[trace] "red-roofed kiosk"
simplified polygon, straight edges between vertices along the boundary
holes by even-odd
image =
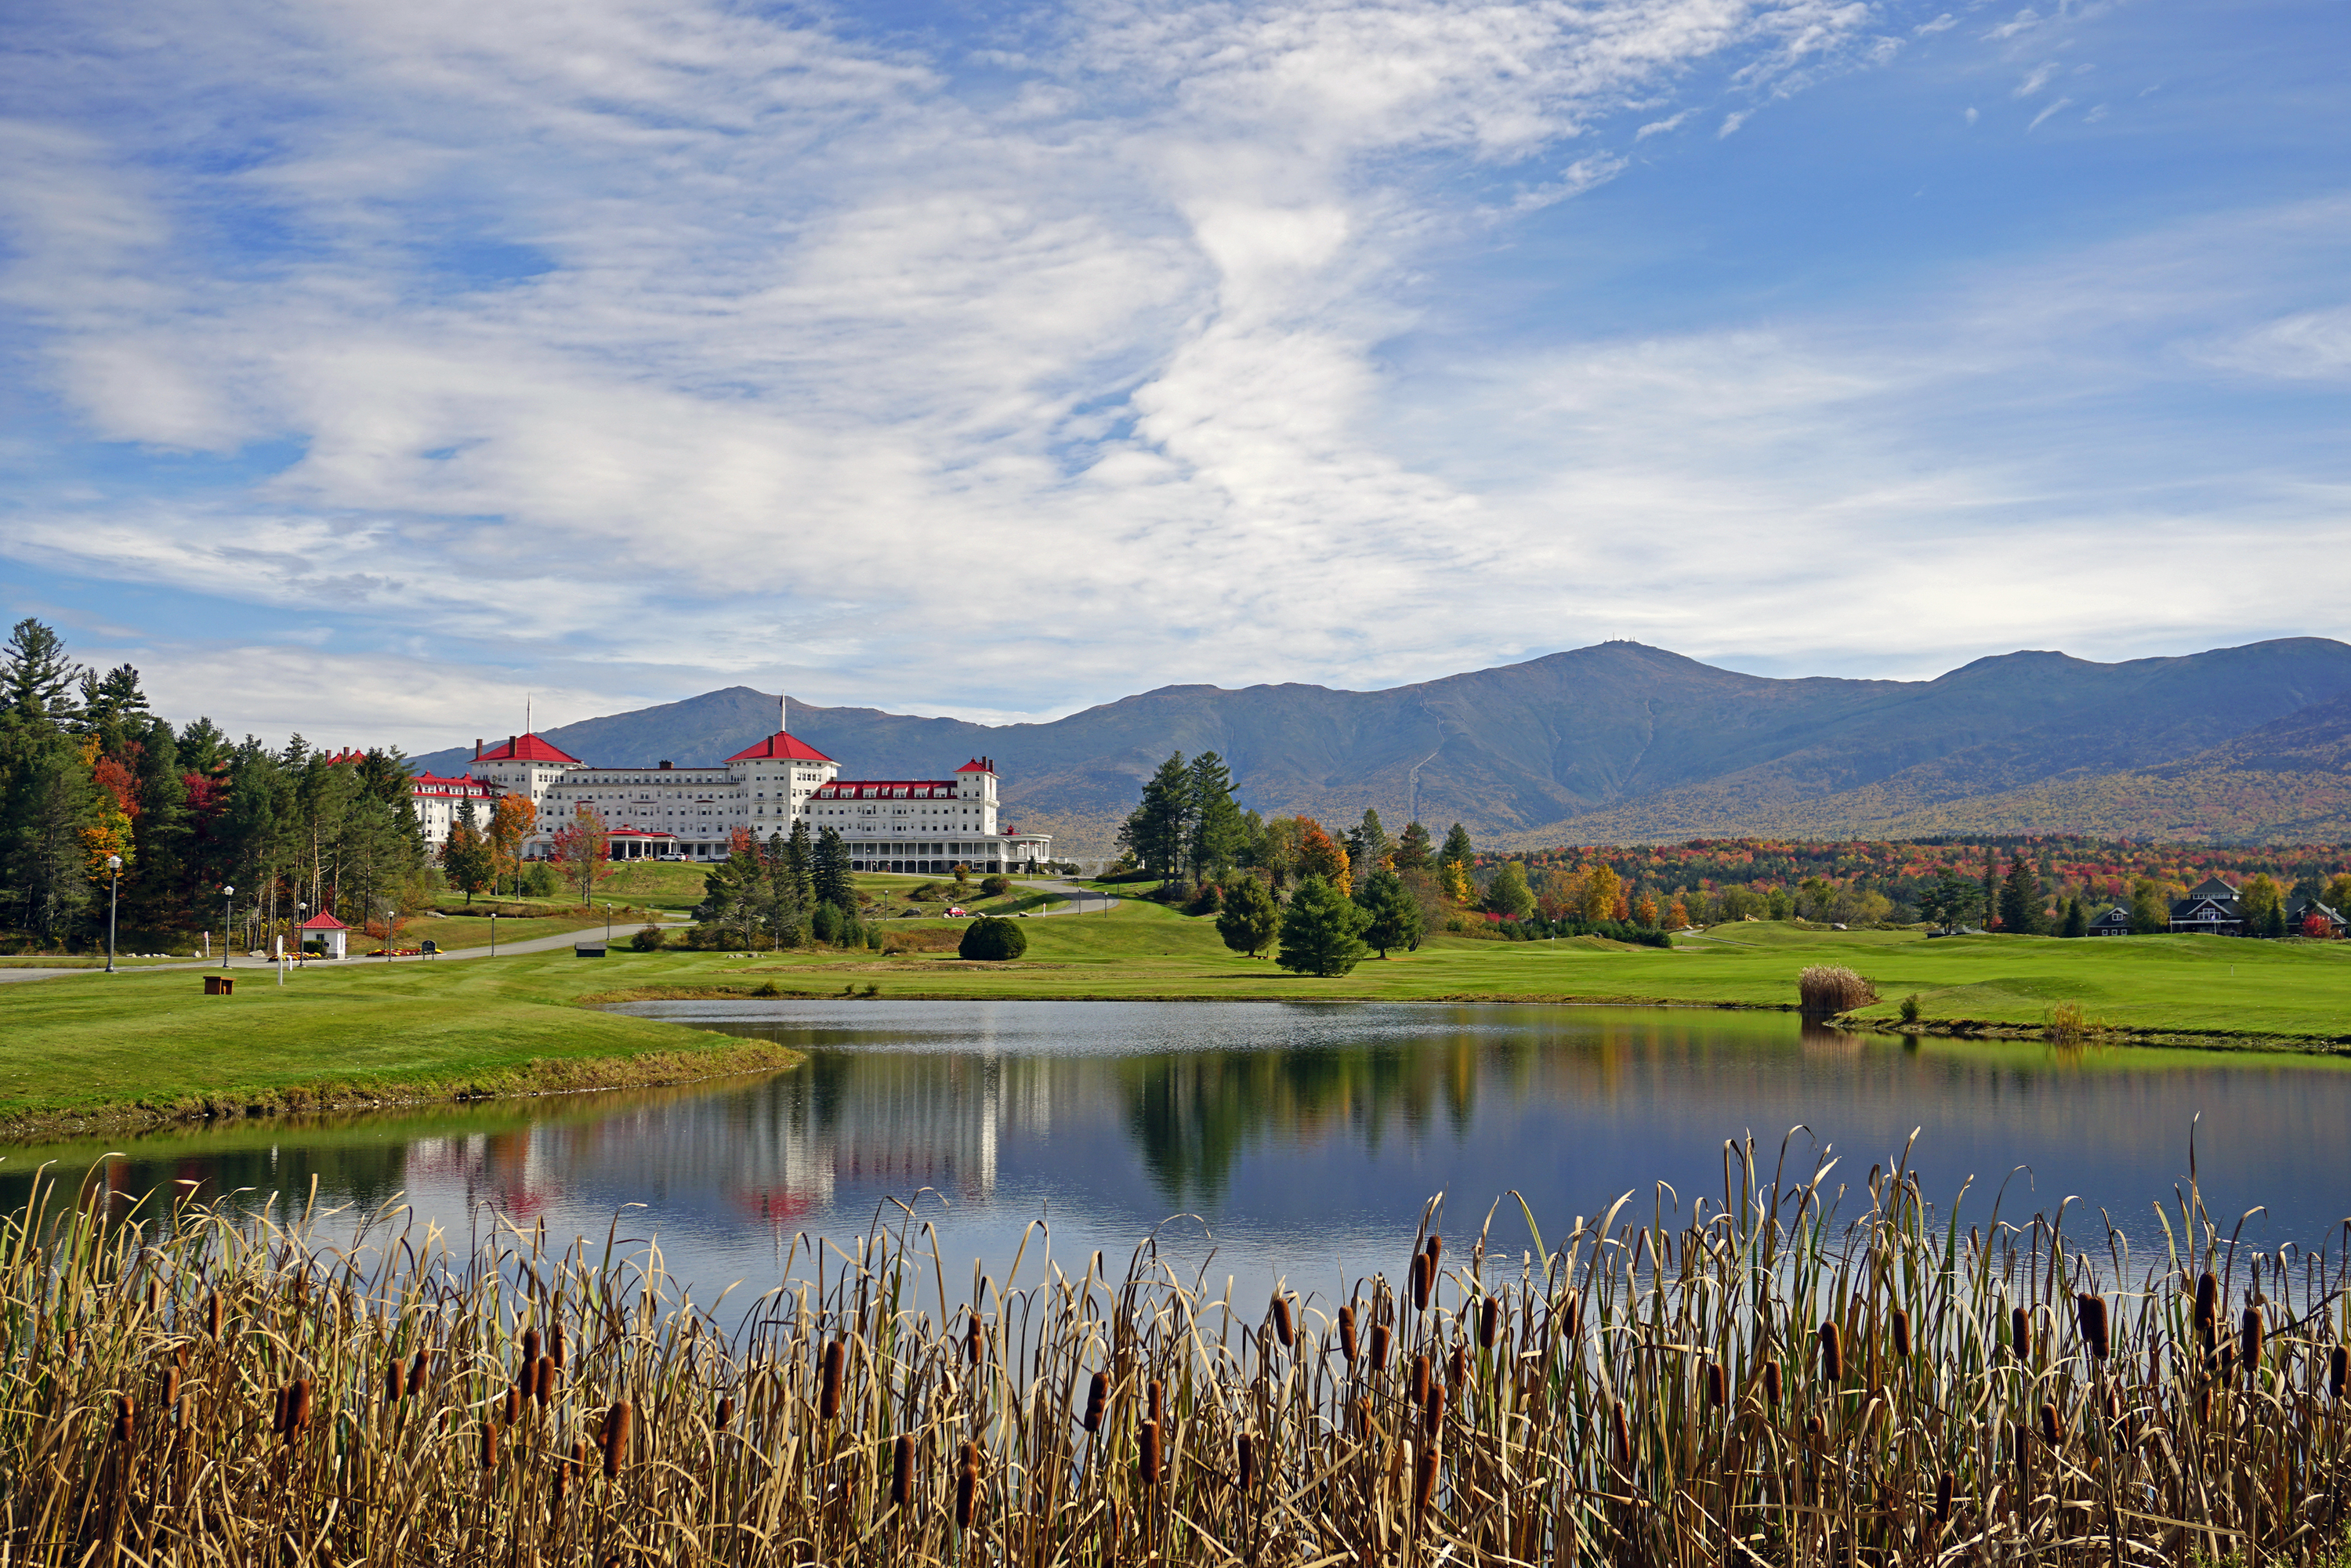
[[[300,925],[301,940],[305,947],[314,941],[319,944],[324,956],[340,959],[347,956],[348,927],[329,912],[322,912]]]

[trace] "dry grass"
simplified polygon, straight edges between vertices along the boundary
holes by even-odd
[[[1808,1015],[1834,1016],[1874,1003],[1879,998],[1872,982],[1850,968],[1837,966],[1815,965],[1805,967],[1799,976],[1800,1009]]]
[[[2175,1242],[2150,1268],[2108,1232],[2085,1254],[2050,1218],[1969,1228],[1930,1218],[1907,1173],[1872,1171],[1859,1218],[1839,1224],[1826,1169],[1787,1179],[1729,1146],[1722,1197],[1685,1226],[1628,1218],[1628,1203],[1522,1254],[1417,1236],[1400,1287],[1374,1276],[1343,1303],[1212,1300],[1143,1248],[1121,1275],[1092,1267],[1024,1290],[950,1290],[936,1255],[904,1230],[793,1255],[799,1283],[719,1312],[676,1291],[657,1261],[507,1230],[454,1257],[433,1233],[384,1231],[341,1253],[215,1207],[143,1221],[47,1195],[0,1233],[8,1352],[0,1402],[0,1562],[14,1563],[1200,1563],[1853,1564],[2309,1562],[2341,1541],[2346,1480],[2341,1260],[2240,1253],[2189,1194],[2168,1221]]]

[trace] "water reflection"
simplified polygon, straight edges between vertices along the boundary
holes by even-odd
[[[1900,1042],[1821,1029],[1782,1015],[1492,1007],[790,1001],[646,1004],[633,1009],[787,1042],[810,1052],[804,1069],[759,1080],[667,1091],[558,1097],[396,1116],[292,1119],[151,1138],[124,1145],[101,1179],[121,1193],[182,1181],[373,1207],[405,1193],[422,1215],[464,1230],[487,1210],[598,1238],[625,1205],[624,1234],[658,1235],[671,1264],[696,1280],[769,1279],[796,1234],[860,1231],[894,1197],[938,1225],[949,1260],[1008,1259],[1027,1222],[1047,1216],[1064,1260],[1099,1247],[1119,1255],[1171,1212],[1202,1215],[1233,1271],[1329,1288],[1343,1275],[1389,1263],[1428,1194],[1448,1192],[1458,1231],[1513,1188],[1556,1225],[1663,1180],[1687,1199],[1720,1191],[1722,1140],[1751,1130],[1769,1146],[1798,1123],[1849,1156],[1853,1180],[1922,1128],[1917,1161],[1928,1196],[1946,1199],[1971,1176],[1988,1192],[2022,1165],[2010,1204],[2028,1211],[2074,1194],[2152,1240],[2152,1207],[2185,1170],[2191,1124],[2215,1209],[2270,1205],[2261,1235],[2318,1243],[2351,1205],[2351,1071],[2331,1060],[2115,1051],[2059,1052],[2032,1043]],[[0,1166],[0,1198],[20,1199],[29,1163],[54,1156],[78,1171],[105,1151],[90,1145],[13,1152]]]

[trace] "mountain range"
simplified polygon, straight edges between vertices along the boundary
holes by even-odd
[[[1987,656],[1929,681],[1766,678],[1713,667],[1662,649],[1620,641],[1390,689],[1360,693],[1305,685],[1165,686],[1044,723],[999,726],[791,703],[792,732],[842,762],[844,777],[932,778],[983,753],[996,760],[1008,822],[1055,834],[1061,854],[1106,855],[1146,776],[1172,752],[1222,754],[1244,807],[1346,824],[1374,807],[1392,829],[1416,816],[1438,831],[1458,820],[1483,848],[1671,841],[1698,837],[1920,837],[1940,832],[2061,831],[2236,843],[2351,840],[2351,644],[2294,637],[2179,656],[2102,664],[2048,651]],[[555,744],[590,764],[714,763],[774,730],[778,698],[740,686],[543,732]],[[412,759],[418,769],[461,771],[472,754],[464,747]]]

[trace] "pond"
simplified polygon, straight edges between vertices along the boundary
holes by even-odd
[[[850,1238],[904,1203],[936,1229],[952,1282],[978,1262],[1000,1281],[1032,1221],[1048,1221],[1053,1259],[1071,1269],[1101,1248],[1115,1270],[1155,1226],[1172,1256],[1253,1291],[1279,1275],[1315,1291],[1400,1261],[1426,1199],[1445,1193],[1447,1231],[1463,1237],[1515,1189],[1550,1236],[1631,1190],[1646,1213],[1664,1182],[1684,1201],[1722,1197],[1724,1141],[1751,1133],[1771,1160],[1792,1132],[1792,1173],[1829,1147],[1855,1190],[1919,1131],[1911,1161],[1938,1207],[1973,1180],[1963,1218],[1983,1222],[2004,1182],[2003,1218],[2021,1218],[2065,1200],[2085,1239],[2104,1208],[2140,1249],[2161,1244],[2154,1207],[2188,1176],[2191,1137],[2208,1205],[2226,1216],[2263,1205],[2245,1231],[2262,1244],[2334,1245],[2351,1206],[2351,1064],[2336,1059],[1844,1036],[1780,1014],[1533,1006],[748,1000],[635,1004],[626,1010],[804,1049],[807,1065],[778,1075],[667,1090],[539,1098],[405,1113],[235,1124],[120,1144],[100,1179],[127,1193],[185,1179],[215,1192],[244,1188],[370,1207],[403,1194],[418,1214],[464,1234],[495,1211],[559,1236],[657,1238],[666,1262],[705,1295],[734,1281],[772,1283],[801,1235]],[[0,1199],[20,1202],[30,1165],[53,1157],[79,1177],[107,1145],[6,1150]],[[1493,1218],[1495,1245],[1516,1254],[1529,1235],[1515,1201]],[[1034,1280],[1040,1238],[1020,1270]]]

